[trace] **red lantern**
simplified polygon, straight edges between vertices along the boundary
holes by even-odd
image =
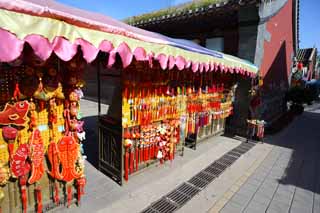
[[[303,63],[301,62],[299,62],[297,66],[298,71],[299,70],[302,70],[303,68]]]

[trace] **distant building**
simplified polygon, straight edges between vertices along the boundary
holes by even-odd
[[[313,48],[299,49],[297,53],[296,60],[297,58],[297,64],[300,63],[304,64],[303,65],[303,69],[305,69],[306,70],[303,76],[304,76],[304,80],[309,81],[312,79],[319,79],[319,76],[317,64],[317,50],[315,47]]]
[[[195,0],[188,3],[175,7],[165,9],[127,19],[126,22],[130,24],[144,29],[161,33],[173,37],[191,40],[203,46],[242,58],[250,61],[260,68],[260,75],[263,80],[263,86],[261,94],[263,103],[260,108],[260,112],[261,118],[270,122],[282,114],[286,107],[284,99],[284,94],[288,87],[293,63],[298,47],[298,32],[299,0]],[[251,83],[247,80],[241,80],[236,94],[235,113],[231,122],[235,131],[243,132],[248,112],[248,90]]]

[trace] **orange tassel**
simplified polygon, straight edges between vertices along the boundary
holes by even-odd
[[[57,206],[59,203],[59,199],[60,201],[59,196],[59,189],[58,184],[56,181],[54,184],[54,201],[56,204]]]
[[[42,213],[42,199],[41,188],[39,187],[38,186],[35,190],[37,202],[37,213]]]
[[[77,180],[77,191],[78,199],[77,197],[78,201],[78,205],[80,205],[81,197],[83,194],[84,196],[84,187],[86,183],[86,179],[83,177],[78,179]]]
[[[71,204],[72,198],[72,185],[68,185],[67,183],[67,202],[68,208]]]

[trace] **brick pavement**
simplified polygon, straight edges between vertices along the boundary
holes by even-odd
[[[319,127],[320,119],[320,105],[310,107],[308,111],[297,117],[289,127],[274,137],[270,140],[274,145],[273,149],[267,157],[257,169],[231,198],[221,210],[220,213],[243,212],[273,212],[277,213],[288,212],[295,212],[299,213],[310,212],[320,212],[320,180],[319,175],[320,169],[320,145],[319,141],[320,135]]]
[[[295,119],[290,126],[275,136],[268,138],[266,144],[259,144],[239,159],[217,179],[180,209],[179,212],[287,212],[320,212],[320,183],[319,174],[320,163],[319,159],[320,147],[319,141],[320,131],[316,131],[315,127],[319,126],[320,116],[320,107],[313,106],[310,111]],[[179,157],[172,163],[168,163],[160,167],[150,167],[145,172],[137,174],[131,177],[128,183],[121,187],[95,169],[91,164],[87,162],[87,173],[88,183],[82,206],[63,210],[67,212],[138,212],[170,191],[184,181],[188,179],[225,153],[240,143],[236,140],[219,136],[208,140],[199,146],[196,151],[187,149],[183,158]],[[95,107],[95,103],[83,103],[90,119],[96,117],[92,111]],[[95,136],[96,122],[90,120],[89,131],[90,138]],[[96,143],[95,138],[89,143]]]

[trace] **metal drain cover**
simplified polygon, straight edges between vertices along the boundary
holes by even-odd
[[[212,164],[211,163],[211,167],[217,168],[218,169],[222,171],[224,171],[228,166],[224,164],[220,163],[217,161],[215,162]]]
[[[204,171],[203,171],[199,173],[194,177],[198,177],[198,178],[203,180],[207,182],[210,182],[214,180],[216,176],[211,174]]]
[[[250,150],[252,148],[250,147],[239,147],[237,148],[246,152]]]
[[[239,157],[237,157],[230,155],[227,153],[227,154],[223,156],[223,158],[229,160],[227,161],[232,161],[232,162],[236,161]]]
[[[223,158],[220,158],[217,162],[227,166],[228,168],[234,161],[233,160],[231,161],[226,158],[222,157]]]
[[[141,213],[169,213],[173,212],[182,206],[203,189],[211,182],[221,174],[222,174],[225,169],[233,164],[241,155],[245,153],[252,148],[256,144],[252,143],[242,143],[237,147],[233,149],[227,153],[200,172],[194,176],[188,181],[183,183],[174,190],[157,201],[151,204],[148,208],[144,209]]]
[[[185,183],[183,183],[183,184],[179,186],[176,190],[177,190],[182,193],[190,197],[192,197],[197,194],[200,190],[197,188],[189,184]]]
[[[232,150],[232,151],[229,152],[225,155],[228,155],[238,158],[242,155],[241,154]]]
[[[188,196],[187,196],[184,194],[176,190],[174,190],[171,192],[167,195],[166,194],[166,198],[170,200],[180,206],[182,206],[188,201],[192,198]]]
[[[247,143],[242,143],[241,146],[243,146],[252,147],[256,145],[257,144],[249,142]]]
[[[247,152],[247,150],[242,149],[238,147],[234,149],[233,148],[232,152],[236,152],[240,154],[241,155]]]
[[[195,186],[196,187],[200,188],[201,189],[205,188],[205,187],[210,183],[206,181],[197,177],[198,176],[195,176],[188,181],[187,182]]]
[[[203,170],[206,172],[217,177],[224,171],[217,168],[213,165],[212,167],[212,165]]]
[[[140,213],[158,213],[158,212],[154,210],[150,207],[149,207],[145,209]]]
[[[159,200],[151,205],[151,208],[155,210],[160,213],[167,213],[172,212],[178,208],[177,206],[172,203],[167,199],[165,198],[163,198]]]

